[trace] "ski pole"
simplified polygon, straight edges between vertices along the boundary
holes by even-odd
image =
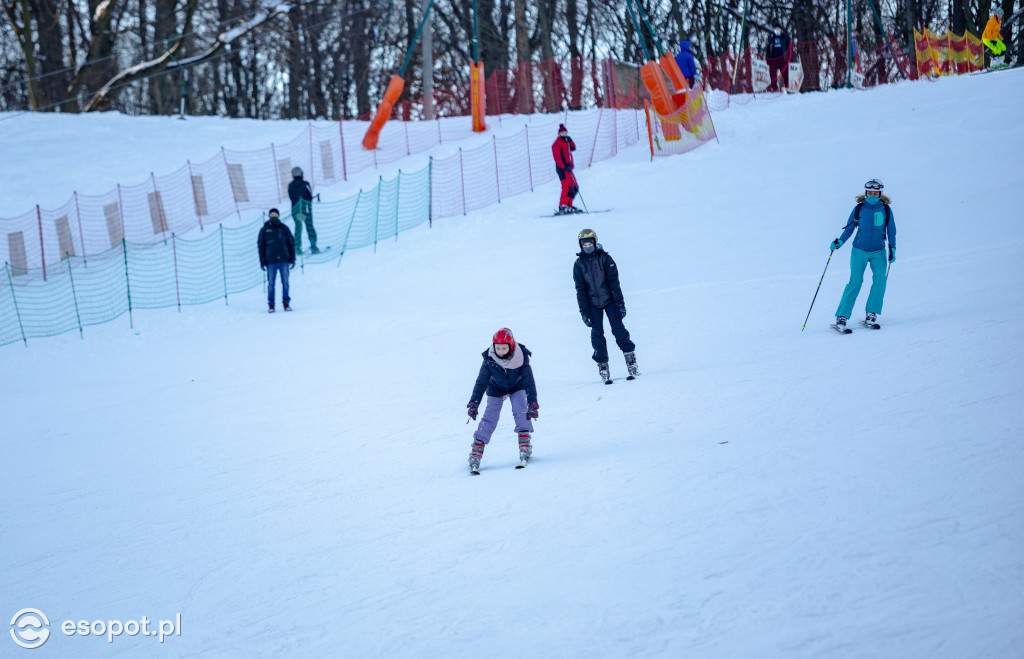
[[[578,180],[575,176],[574,170],[570,170],[570,174],[572,175],[573,181],[576,188],[576,193],[580,198],[581,203],[584,207],[584,211],[589,214],[589,211],[581,194],[579,189]]]
[[[829,263],[832,255],[834,251],[830,249],[830,253],[821,277],[813,299],[803,326],[801,331],[804,331],[807,322],[812,309],[813,309],[813,304],[815,303],[817,294],[820,290],[820,286],[822,282]]]

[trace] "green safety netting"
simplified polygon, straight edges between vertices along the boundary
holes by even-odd
[[[104,253],[83,257],[69,256],[56,265],[30,269],[16,268],[6,263],[0,275],[0,346],[32,338],[52,336],[113,320],[133,310],[203,304],[263,285],[264,277],[257,254],[256,241],[262,219],[243,227],[226,229],[223,225],[197,238],[181,238],[174,235],[166,241],[144,244],[126,242]],[[307,253],[299,257],[303,266],[336,260],[347,250],[370,246],[430,220],[430,166],[415,173],[400,172],[393,180],[380,180],[374,188],[340,201],[314,204],[312,213],[321,252],[315,255]],[[289,216],[282,220],[294,227]]]

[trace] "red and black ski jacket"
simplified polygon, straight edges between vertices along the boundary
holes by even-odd
[[[552,145],[552,151],[557,171],[560,179],[563,179],[567,170],[570,171],[574,168],[574,164],[572,152],[576,149],[575,144],[570,137],[564,137],[559,136]]]

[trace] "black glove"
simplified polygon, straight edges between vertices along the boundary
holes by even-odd
[[[566,142],[571,142],[572,140],[570,136],[567,135],[562,137]]]
[[[620,316],[621,318],[625,318],[627,314],[627,313],[626,309],[624,305],[621,305],[619,308]]]
[[[574,165],[572,164],[567,164],[565,167],[566,171],[568,172],[572,172],[574,167]]]
[[[264,271],[266,271],[268,266],[261,264],[261,269]]]
[[[593,322],[589,315],[584,312],[581,312],[581,316],[584,323],[588,328],[593,328]]]
[[[478,413],[479,401],[475,401],[471,400],[467,405],[468,415],[471,419],[476,420]]]
[[[527,417],[529,419],[538,419],[538,414],[539,404],[536,402],[532,402],[528,404]]]
[[[295,266],[295,262],[291,262],[289,266],[289,270],[293,270]]]
[[[889,251],[889,263],[890,263],[894,262],[895,258],[894,247],[890,246]]]

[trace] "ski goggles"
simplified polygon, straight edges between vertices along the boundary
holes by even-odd
[[[876,191],[880,191],[884,189],[884,185],[878,179],[872,179],[867,181],[864,186],[866,190]]]

